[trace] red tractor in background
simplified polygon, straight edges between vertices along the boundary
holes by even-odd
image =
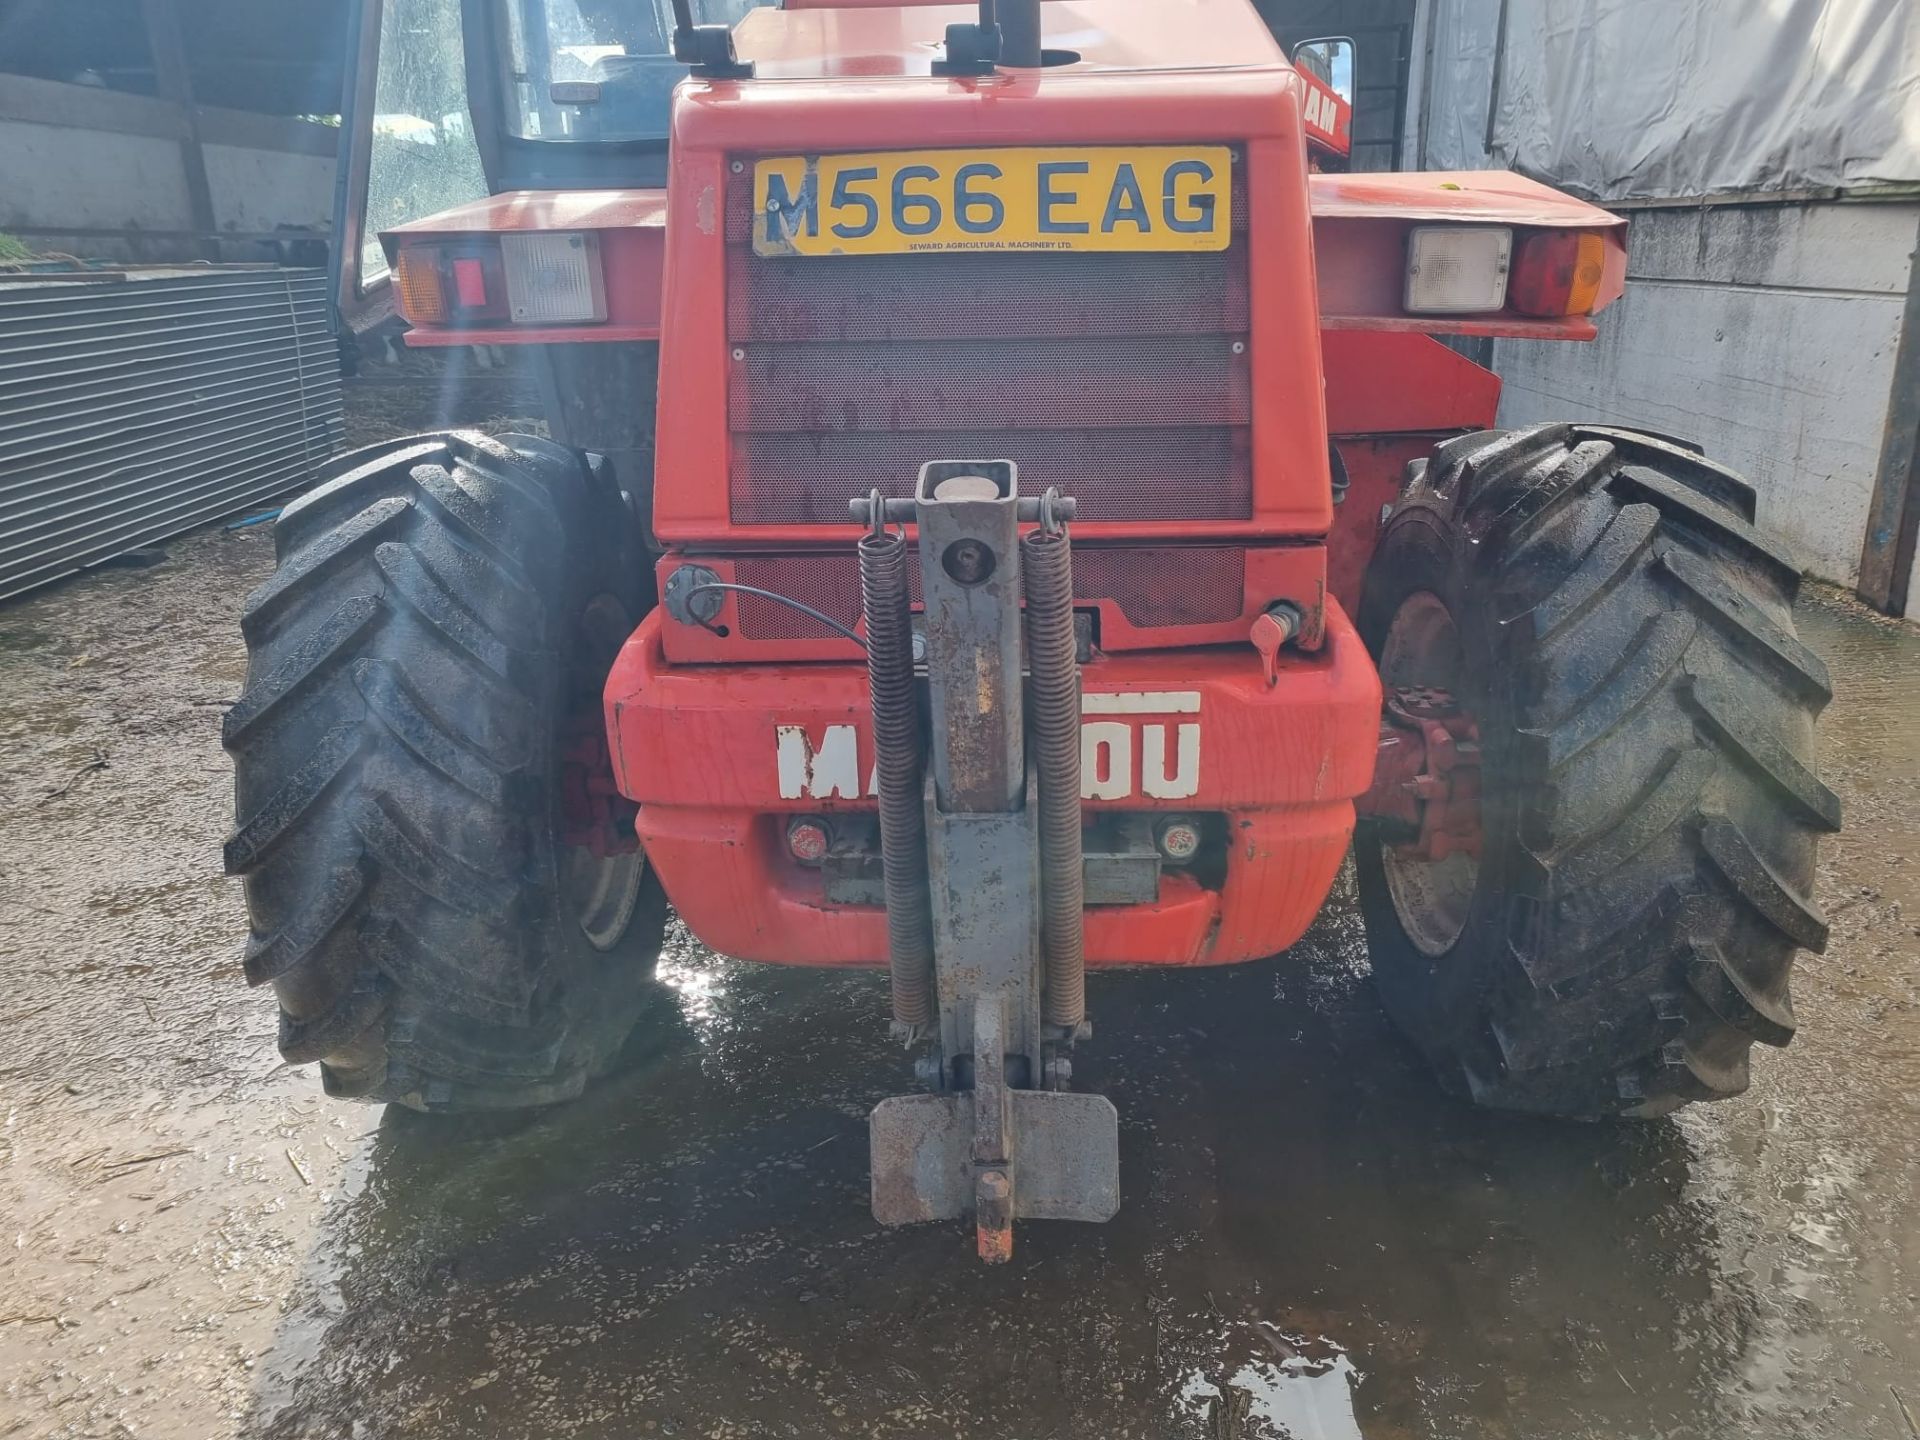
[[[536,1105],[576,1096],[633,1025],[671,903],[696,937],[725,954],[768,963],[889,968],[893,1023],[923,1090],[879,1104],[872,1119],[874,1212],[884,1223],[972,1215],[984,1257],[1006,1258],[1015,1217],[1107,1219],[1120,1202],[1114,1109],[1071,1087],[1073,1046],[1089,1042],[1086,969],[1244,962],[1287,949],[1313,920],[1351,849],[1381,998],[1448,1088],[1483,1105],[1579,1117],[1650,1116],[1745,1089],[1750,1044],[1791,1038],[1790,965],[1827,936],[1811,896],[1817,835],[1839,823],[1813,757],[1827,674],[1794,636],[1795,560],[1755,527],[1752,488],[1680,440],[1595,424],[1493,430],[1499,381],[1434,336],[1587,340],[1625,281],[1624,221],[1510,173],[1344,175],[1347,45],[1313,41],[1288,62],[1247,0],[1002,0],[973,7],[812,0],[698,16],[688,0],[464,0],[466,105],[492,194],[380,235],[411,344],[535,346],[548,384],[551,438],[432,434],[350,454],[278,521],[278,571],[248,602],[249,685],[225,722],[238,788],[227,866],[247,879],[249,980],[277,989],[286,1059],[319,1063],[328,1093],[437,1111]]]

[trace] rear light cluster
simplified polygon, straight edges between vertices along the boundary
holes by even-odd
[[[414,325],[471,327],[503,324],[541,326],[605,322],[608,314],[598,236],[586,233],[528,233],[401,244],[394,262],[395,295],[402,315]]]
[[[1593,311],[1605,271],[1606,242],[1600,234],[1589,231],[1558,230],[1534,233],[1522,244],[1509,286],[1510,305],[1521,313],[1538,316],[1579,315]]]
[[[1542,318],[1589,314],[1594,309],[1605,274],[1606,240],[1599,231],[1545,230],[1530,233],[1516,243],[1514,230],[1506,226],[1420,225],[1408,231],[1404,308],[1411,314],[1459,315],[1492,313],[1505,309]]]

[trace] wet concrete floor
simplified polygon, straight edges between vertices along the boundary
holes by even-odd
[[[1920,1440],[1920,658],[1920,634],[1815,590],[1803,606],[1802,634],[1832,665],[1839,693],[1823,729],[1824,773],[1848,805],[1848,831],[1826,847],[1820,888],[1835,934],[1795,984],[1801,1037],[1759,1058],[1747,1097],[1648,1125],[1564,1126],[1479,1114],[1441,1098],[1380,1018],[1350,894],[1339,894],[1303,946],[1275,961],[1218,972],[1097,976],[1090,989],[1098,1033],[1079,1070],[1123,1115],[1124,1211],[1107,1227],[1024,1224],[1012,1265],[984,1271],[958,1225],[882,1233],[867,1216],[863,1118],[874,1099],[909,1088],[885,1037],[877,979],[743,966],[671,938],[654,1007],[616,1076],[574,1107],[530,1121],[457,1127],[325,1101],[311,1076],[276,1066],[271,1001],[240,981],[240,895],[218,872],[231,784],[216,727],[244,672],[234,615],[271,563],[265,531],[210,531],[180,541],[154,571],[96,573],[0,612],[0,1437],[371,1437],[1295,1437],[1814,1437]]]

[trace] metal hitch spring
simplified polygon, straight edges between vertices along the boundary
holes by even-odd
[[[924,742],[913,667],[908,548],[904,533],[884,531],[878,523],[858,545],[862,598],[867,635],[869,684],[877,755],[882,864],[887,917],[893,1017],[896,1025],[916,1030],[931,1024],[934,957],[931,910],[926,884],[928,864],[923,803]]]
[[[1085,1017],[1083,920],[1084,884],[1082,853],[1080,691],[1073,609],[1073,580],[1070,542],[1064,524],[1044,523],[1021,540],[1029,668],[1029,722],[1036,753],[1039,794],[1044,972],[1043,1017],[1048,1026],[1078,1027]],[[1053,521],[1050,490],[1041,507],[1044,521]]]

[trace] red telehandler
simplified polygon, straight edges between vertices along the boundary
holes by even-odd
[[[670,903],[706,945],[749,961],[889,969],[893,1025],[919,1086],[873,1111],[873,1210],[884,1224],[970,1215],[983,1257],[1006,1258],[1016,1217],[1105,1220],[1120,1204],[1115,1110],[1071,1085],[1073,1047],[1089,1044],[1088,969],[1231,964],[1284,952],[1310,924],[1351,851],[1381,1000],[1449,1089],[1482,1105],[1576,1117],[1651,1116],[1746,1088],[1750,1044],[1791,1038],[1790,965],[1827,936],[1811,894],[1817,836],[1840,822],[1814,761],[1827,674],[1793,632],[1797,563],[1756,525],[1753,488],[1681,440],[1600,424],[1494,429],[1499,380],[1435,336],[1587,340],[1625,282],[1624,221],[1511,173],[1345,174],[1351,44],[1321,40],[1284,56],[1247,0],[1000,0],[973,6],[794,0],[779,8],[674,0],[369,0],[360,58],[456,20],[466,95],[427,128],[476,152],[489,194],[348,246],[348,272],[386,267],[413,345],[530,346],[548,390],[550,438],[425,434],[349,454],[277,523],[278,570],[246,605],[249,683],[225,723],[238,781],[227,867],[246,878],[249,980],[277,989],[286,1059],[318,1063],[328,1093],[437,1111],[539,1105],[576,1096],[635,1022]],[[383,164],[363,121],[348,141],[349,190]]]

